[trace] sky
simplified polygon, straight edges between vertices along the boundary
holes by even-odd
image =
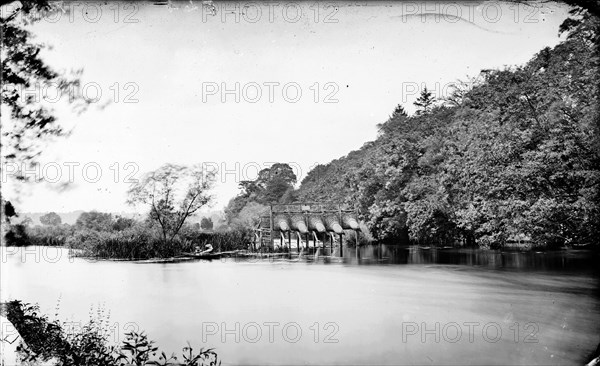
[[[92,101],[87,111],[78,115],[67,102],[68,95],[51,94],[53,88],[42,86],[34,91],[46,102],[51,102],[59,121],[71,135],[47,143],[38,168],[29,172],[32,177],[45,177],[38,183],[18,186],[18,195],[8,166],[2,176],[3,194],[13,198],[20,212],[95,210],[113,212],[145,210],[125,204],[131,182],[166,163],[204,166],[209,170],[219,169],[211,210],[222,209],[238,192],[239,180],[255,179],[258,170],[280,161],[292,165],[300,181],[312,167],[343,156],[377,137],[377,124],[385,121],[398,103],[412,113],[417,95],[425,86],[441,98],[450,92],[452,83],[477,76],[482,69],[494,69],[526,63],[539,49],[559,43],[558,26],[568,16],[565,6],[551,3],[531,6],[497,2],[337,2],[325,3],[303,2],[214,2],[214,8],[195,1],[165,4],[110,2],[63,3],[63,11],[49,15],[32,26],[37,41],[50,45],[41,56],[58,70],[83,69],[82,86],[77,92]]]

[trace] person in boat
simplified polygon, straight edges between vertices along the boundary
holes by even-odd
[[[205,250],[198,253],[196,254],[202,255],[211,253],[213,251],[213,247],[212,244],[206,244],[205,246]],[[198,248],[199,250],[199,247]]]

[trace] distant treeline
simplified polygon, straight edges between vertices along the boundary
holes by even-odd
[[[83,256],[102,258],[135,259],[166,258],[175,256],[185,252],[192,252],[198,247],[203,248],[207,244],[211,244],[216,251],[225,251],[241,249],[247,249],[253,236],[250,231],[239,228],[235,230],[224,230],[209,231],[201,230],[200,224],[185,224],[171,240],[165,240],[155,222],[149,216],[142,220],[138,220],[95,211],[81,213],[74,225],[63,224],[57,214],[49,213],[41,217],[42,225],[33,225],[27,221],[12,224],[8,223],[4,239],[4,244],[10,246],[26,246],[30,245],[51,246],[63,246],[75,249]]]

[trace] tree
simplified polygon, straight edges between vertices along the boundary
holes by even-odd
[[[20,224],[24,225],[26,227],[32,226],[33,224],[33,219],[31,217],[27,216],[21,220]]]
[[[201,220],[200,227],[204,230],[212,230],[213,228],[213,222],[211,218],[203,217]]]
[[[112,215],[109,213],[104,213],[96,211],[91,211],[89,212],[83,212],[77,219],[75,225],[76,229],[80,230],[84,229],[96,231],[109,231],[112,229],[114,221]]]
[[[9,229],[6,233],[4,237],[6,246],[25,246],[30,245],[30,241],[29,237],[27,233],[27,229],[25,224],[16,224],[14,225],[10,225]]]
[[[225,220],[228,224],[232,223],[239,214],[244,207],[250,202],[255,202],[251,198],[242,192],[242,193],[236,196],[230,200],[225,208],[224,207]]]
[[[54,111],[46,105],[36,96],[27,94],[27,90],[36,89],[39,94],[44,87],[53,87],[63,95],[68,94],[67,103],[71,104],[79,114],[84,112],[92,101],[85,99],[81,93],[73,93],[80,85],[80,80],[83,70],[72,71],[69,75],[51,68],[41,57],[39,52],[47,46],[33,41],[34,35],[25,27],[39,20],[45,14],[52,11],[61,11],[60,4],[44,0],[34,0],[8,1],[0,1],[3,9],[0,18],[0,58],[1,62],[0,83],[0,108],[2,108],[2,133],[0,137],[0,158],[4,164],[15,161],[19,163],[17,171],[10,175],[18,181],[25,181],[29,178],[21,170],[25,163],[35,163],[36,158],[41,154],[44,143],[54,137],[65,136],[65,131],[57,122]],[[0,202],[3,202],[3,193],[0,189]]]
[[[416,113],[417,115],[426,114],[430,112],[434,105],[435,99],[430,91],[425,87],[422,91],[418,99],[413,103],[418,109]]]
[[[131,227],[135,224],[135,219],[123,217],[118,215],[112,224],[112,229],[116,231],[122,231]]]
[[[213,187],[215,179],[215,172],[205,172],[200,166],[190,167],[172,164],[167,164],[154,171],[147,174],[130,188],[128,192],[128,203],[133,205],[142,204],[150,206],[149,218],[159,225],[165,242],[171,242],[179,232],[188,217],[192,216],[196,211],[212,202],[214,198],[207,192]]]
[[[293,170],[288,164],[282,163],[276,163],[269,168],[265,168],[259,172],[258,177],[254,180],[241,181],[239,185],[241,193],[230,201],[225,209],[225,213],[228,223],[232,223],[240,213],[242,209],[252,202],[258,203],[262,205],[266,205],[279,202],[288,202],[294,198],[293,192],[297,178]]]
[[[280,200],[292,186],[291,187],[290,183],[283,178],[278,176],[274,176],[271,180],[268,181],[266,188],[261,200],[264,204],[271,203],[276,203],[280,201]]]
[[[10,225],[11,218],[14,217],[18,217],[18,215],[14,207],[10,201],[4,201],[2,207],[2,213],[4,217],[5,222]]]
[[[54,212],[50,212],[45,214],[40,217],[40,221],[43,225],[56,226],[60,225],[62,222],[62,220],[60,216]]]
[[[52,110],[34,95],[27,95],[25,91],[50,86],[56,87],[61,93],[70,93],[69,101],[79,112],[83,112],[90,102],[71,90],[79,87],[81,70],[74,72],[68,76],[50,67],[40,56],[40,51],[46,46],[33,42],[33,35],[25,26],[39,20],[46,12],[59,11],[56,5],[44,0],[15,2],[5,6],[13,11],[0,18],[0,26],[2,35],[0,57],[2,61],[1,82],[1,106],[9,108],[10,120],[3,116],[2,148],[4,161],[33,161],[41,152],[41,142],[52,136],[64,136],[64,131],[57,123]],[[18,179],[25,180],[22,174]]]
[[[390,119],[393,119],[400,116],[407,117],[408,117],[408,115],[405,110],[401,104],[398,104],[395,108],[391,116],[390,115]]]
[[[268,206],[258,203],[253,201],[248,203],[239,213],[233,220],[230,224],[231,225],[236,228],[247,229],[251,228],[256,227],[259,221],[261,216],[268,214],[269,210]]]

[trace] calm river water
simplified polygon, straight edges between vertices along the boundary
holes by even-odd
[[[16,299],[39,304],[45,313],[54,316],[59,301],[58,318],[65,321],[86,323],[92,312],[105,308],[113,340],[122,340],[124,332],[133,329],[143,330],[167,352],[178,351],[189,341],[194,346],[215,347],[224,364],[359,364],[363,365],[430,364],[582,364],[600,343],[600,303],[598,255],[584,251],[533,253],[519,253],[473,250],[420,250],[398,247],[372,246],[356,251],[347,249],[345,262],[255,260],[251,261],[229,260],[156,263],[93,261],[70,257],[66,249],[37,247],[23,248],[1,248],[1,300]]]

